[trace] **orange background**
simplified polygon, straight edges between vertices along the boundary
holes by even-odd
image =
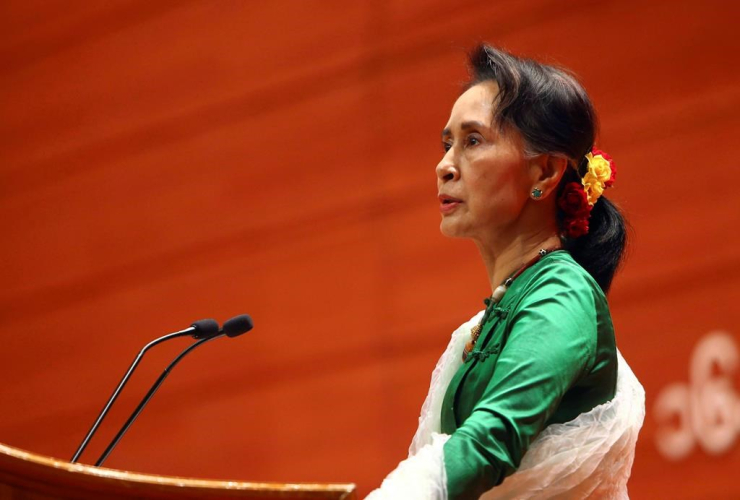
[[[705,333],[722,328],[739,341],[740,207],[737,159],[740,101],[738,7],[731,1],[342,1],[237,2],[112,0],[107,2],[4,1],[0,8],[0,215],[4,237],[0,258],[1,403],[0,442],[68,459],[137,351],[148,341],[203,317],[226,318],[247,311],[256,321],[253,333],[205,345],[182,362],[105,465],[128,470],[199,477],[278,481],[354,481],[364,496],[406,455],[432,370],[453,329],[478,311],[490,290],[474,244],[440,236],[434,168],[440,157],[439,134],[465,75],[464,52],[482,39],[575,70],[592,96],[602,121],[600,146],[617,160],[620,178],[610,197],[621,205],[633,226],[631,253],[609,296],[621,350],[646,388],[648,409],[630,484],[632,498],[731,498],[740,496],[740,439],[723,455],[710,455],[698,448],[682,461],[669,461],[657,451],[652,405],[663,386],[687,380],[692,349]],[[181,339],[157,348],[143,364],[81,461],[92,463],[162,367],[189,342]]]

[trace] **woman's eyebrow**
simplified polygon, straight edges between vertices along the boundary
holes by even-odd
[[[461,130],[465,131],[471,129],[483,129],[488,128],[484,124],[478,121],[473,120],[471,121],[467,121],[463,122],[460,126]],[[450,128],[444,128],[441,134],[443,138],[451,135],[452,133]]]

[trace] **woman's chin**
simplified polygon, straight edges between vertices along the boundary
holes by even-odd
[[[440,224],[440,231],[443,236],[451,238],[459,238],[465,236],[460,229],[458,224],[448,218],[443,218]]]

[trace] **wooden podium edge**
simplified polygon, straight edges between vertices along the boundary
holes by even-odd
[[[134,495],[140,498],[170,498],[174,496],[182,498],[205,498],[307,499],[356,500],[355,485],[351,483],[288,483],[254,482],[188,478],[173,476],[163,476],[83,465],[37,454],[0,443],[0,483],[5,491],[37,492],[41,498],[95,498],[102,494],[127,497]]]

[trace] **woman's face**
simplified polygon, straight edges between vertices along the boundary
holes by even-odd
[[[460,96],[453,106],[449,120],[442,134],[442,141],[445,152],[436,169],[442,219],[440,228],[443,234],[450,237],[465,237],[480,241],[486,241],[513,228],[529,198],[533,183],[527,168],[527,162],[524,156],[524,142],[519,133],[512,130],[501,131],[493,122],[494,102],[497,92],[496,82],[485,82],[474,86]]]

